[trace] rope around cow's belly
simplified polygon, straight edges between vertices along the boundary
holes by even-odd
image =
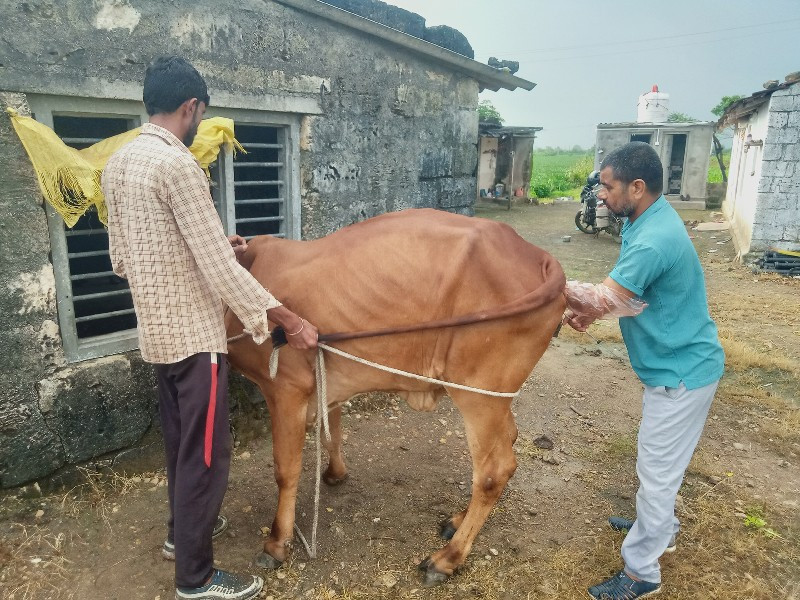
[[[519,391],[513,393],[492,391],[470,386],[450,382],[409,372],[379,364],[319,342],[315,370],[318,405],[315,426],[316,458],[316,474],[313,523],[312,528],[312,539],[310,547],[295,521],[294,527],[310,559],[315,559],[317,555],[316,539],[318,523],[322,459],[321,440],[321,430],[325,433],[326,441],[331,442],[328,417],[327,384],[324,351],[327,351],[357,363],[390,373],[417,380],[489,396],[498,397],[513,398],[518,395]],[[277,375],[280,348],[273,348],[269,362],[269,374],[271,379],[275,379]],[[228,342],[235,341],[249,334],[244,333],[228,339]]]

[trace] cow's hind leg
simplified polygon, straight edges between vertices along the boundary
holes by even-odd
[[[475,393],[451,390],[450,394],[464,419],[466,432],[473,463],[472,496],[466,511],[451,518],[455,531],[449,543],[421,563],[420,567],[425,573],[425,583],[430,586],[443,582],[461,565],[470,551],[475,538],[515,470],[516,462],[512,447],[517,432],[510,410],[510,399],[483,396]]]
[[[342,450],[341,409],[341,405],[338,405],[329,411],[328,417],[331,439],[329,443],[324,435],[322,435],[323,443],[329,455],[329,464],[323,475],[323,479],[325,483],[331,486],[339,485],[347,479],[348,473],[343,457]]]
[[[467,511],[466,509],[455,514],[440,523],[440,535],[443,539],[450,540],[461,525],[466,515]],[[508,415],[508,423],[509,431],[513,432],[512,445],[516,440],[517,427],[512,414],[509,410]]]

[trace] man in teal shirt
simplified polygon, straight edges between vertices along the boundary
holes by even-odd
[[[613,213],[628,218],[622,230],[622,248],[616,265],[602,285],[567,284],[568,324],[583,332],[593,320],[617,312],[637,297],[647,305],[640,315],[620,317],[620,326],[633,368],[644,385],[643,409],[638,438],[637,471],[640,485],[636,498],[636,521],[613,517],[609,520],[613,528],[629,530],[620,550],[626,567],[613,577],[588,589],[593,598],[612,600],[630,600],[658,593],[661,585],[659,558],[664,552],[674,550],[679,523],[674,513],[676,496],[706,420],[708,411],[724,368],[724,355],[714,323],[709,314],[702,266],[681,219],[662,194],[663,170],[657,152],[646,143],[632,142],[608,154],[602,164],[598,196]]]

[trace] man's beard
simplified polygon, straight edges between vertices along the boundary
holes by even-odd
[[[184,144],[188,149],[192,144],[196,136],[199,125],[199,123],[197,123],[189,130],[182,140]]]
[[[627,201],[617,210],[613,210],[609,209],[614,215],[620,218],[627,218],[635,212],[636,207]]]

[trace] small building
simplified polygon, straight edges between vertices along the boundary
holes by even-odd
[[[669,95],[659,91],[657,86],[653,86],[653,90],[639,97],[637,122],[602,123],[597,126],[596,140],[595,169],[600,169],[604,155],[625,144],[634,141],[647,142],[658,152],[664,171],[663,194],[673,205],[685,208],[706,208],[708,169],[715,123],[709,122],[668,122],[669,108]]]
[[[767,87],[731,104],[721,117],[717,125],[720,130],[732,127],[734,131],[727,190],[722,209],[730,223],[734,242],[740,259],[756,258],[770,248],[792,251],[800,251],[800,74],[794,72],[784,83],[768,82]]]
[[[127,285],[110,271],[107,234],[94,212],[85,214],[72,230],[42,198],[32,167],[4,109],[10,106],[53,128],[66,143],[80,147],[138,126],[148,119],[141,100],[145,66],[158,55],[182,54],[207,78],[212,103],[206,115],[230,117],[248,154],[224,152],[212,167],[213,191],[226,232],[247,237],[266,234],[298,239],[319,237],[371,216],[412,207],[432,207],[464,214],[474,214],[478,128],[478,93],[484,89],[532,89],[533,83],[475,61],[467,39],[453,28],[427,27],[422,16],[373,0],[178,0],[154,3],[143,0],[65,0],[58,2],[1,2],[0,12],[5,41],[0,47],[0,243],[3,257],[0,275],[0,342],[4,367],[0,378],[0,489],[48,475],[64,466],[96,459],[137,444],[150,429],[156,413],[154,377],[137,352],[135,312]]]
[[[477,182],[477,192],[479,197],[495,193],[497,184],[501,184],[504,196],[528,197],[532,165],[532,152],[536,133],[543,129],[539,127],[507,127],[482,121],[479,125],[479,156]]]

